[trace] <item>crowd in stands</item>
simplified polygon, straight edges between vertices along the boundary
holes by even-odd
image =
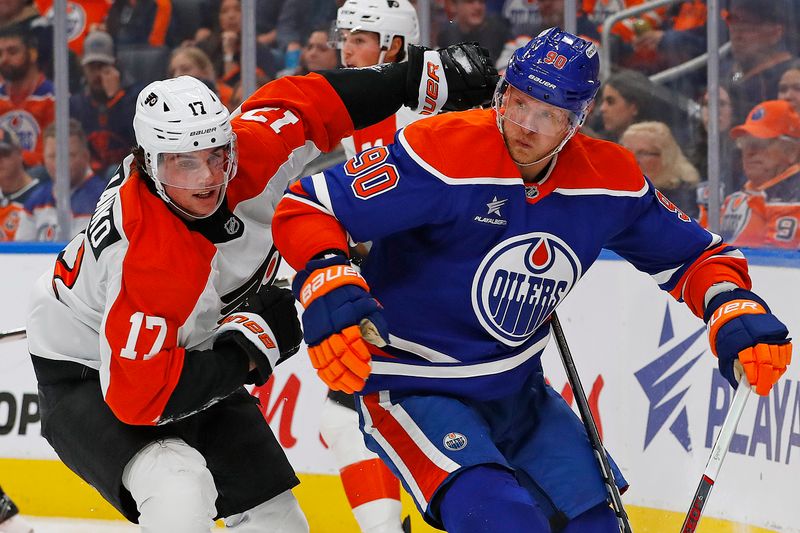
[[[704,0],[679,1],[620,20],[611,26],[609,42],[601,42],[606,19],[624,9],[641,5],[646,0],[578,0],[577,33],[607,47],[614,66],[582,131],[628,146],[651,181],[684,212],[708,224],[708,92],[704,65],[666,80],[650,80],[653,75],[706,52],[706,26],[710,17],[718,17],[724,49],[721,56],[719,96],[720,108],[719,133],[722,212],[719,224],[725,237],[743,245],[797,248],[800,211],[800,69],[798,27],[800,0],[720,0],[721,12],[709,14]],[[74,229],[79,232],[104,184],[134,144],[132,119],[137,92],[148,82],[168,76],[192,75],[205,81],[231,111],[241,103],[241,0],[69,0],[68,7],[70,94],[70,150]],[[2,240],[55,238],[52,187],[54,142],[51,125],[54,119],[52,0],[5,0],[0,3],[0,173]],[[346,66],[330,31],[343,0],[256,0],[256,71],[259,84],[281,76]],[[424,40],[437,47],[464,41],[480,41],[502,70],[511,52],[547,27],[565,24],[564,0],[430,0],[431,34]]]

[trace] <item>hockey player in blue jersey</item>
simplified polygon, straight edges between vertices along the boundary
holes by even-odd
[[[422,120],[399,131],[393,146],[368,149],[342,165],[295,182],[278,205],[273,222],[274,243],[297,272],[293,288],[304,309],[304,334],[314,368],[331,388],[357,393],[362,430],[366,441],[402,481],[428,522],[452,533],[488,531],[594,533],[618,531],[585,430],[563,399],[545,383],[540,358],[550,334],[549,316],[597,258],[602,248],[614,250],[709,324],[709,342],[724,376],[734,385],[737,358],[758,394],[767,394],[792,359],[787,330],[753,291],[744,256],[681,212],[643,176],[630,152],[615,144],[586,137],[578,132],[599,86],[599,61],[594,44],[552,27],[515,52],[496,92],[492,109],[457,112]],[[374,243],[360,273],[348,263],[348,241]],[[628,485],[612,462],[620,489]]]

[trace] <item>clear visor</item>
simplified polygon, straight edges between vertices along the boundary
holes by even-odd
[[[530,96],[517,89],[502,79],[494,95],[493,106],[500,118],[511,122],[520,127],[542,135],[558,137],[567,134],[570,129],[579,126],[579,118],[576,114],[564,109],[548,104]]]
[[[157,178],[162,184],[181,189],[202,190],[210,190],[225,186],[234,173],[236,165],[236,145],[235,140],[226,145],[189,152],[177,153],[159,153],[157,157]]]

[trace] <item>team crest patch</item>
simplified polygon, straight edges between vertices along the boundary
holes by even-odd
[[[507,345],[516,346],[527,340],[536,329],[541,326],[581,276],[581,265],[574,251],[562,239],[547,233],[531,233],[514,237],[498,244],[484,257],[473,279],[472,290],[472,301],[473,309],[482,326],[494,337]]]
[[[460,450],[466,447],[468,442],[467,438],[462,434],[454,432],[451,432],[444,436],[443,443],[444,447],[449,450],[456,451]]]

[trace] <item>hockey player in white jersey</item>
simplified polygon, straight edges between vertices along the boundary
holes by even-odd
[[[28,327],[29,347],[39,386],[42,432],[64,462],[145,533],[196,533],[210,530],[214,519],[222,518],[230,529],[243,533],[308,531],[308,524],[291,490],[299,482],[244,383],[264,384],[277,364],[296,352],[302,338],[291,293],[272,286],[280,259],[272,241],[270,227],[274,206],[291,178],[322,151],[328,151],[355,129],[383,119],[405,103],[417,101],[426,86],[431,62],[448,90],[437,105],[465,109],[489,98],[497,76],[485,52],[473,45],[458,45],[441,51],[420,51],[417,62],[366,70],[347,69],[279,79],[258,89],[232,119],[217,97],[198,79],[184,77],[151,83],[138,96],[134,126],[138,147],[126,158],[104,192],[85,232],[73,239],[57,257],[53,271],[40,278],[33,291]]]

